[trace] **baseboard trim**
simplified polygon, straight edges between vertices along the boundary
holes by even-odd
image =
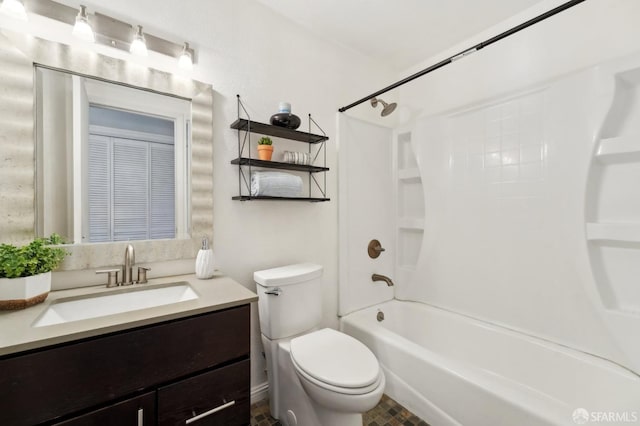
[[[251,388],[250,393],[250,403],[253,404],[260,401],[265,400],[268,396],[268,381],[258,385]]]

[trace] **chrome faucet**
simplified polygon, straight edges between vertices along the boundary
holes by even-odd
[[[125,253],[123,269],[123,277],[121,285],[130,285],[134,284],[132,270],[135,263],[135,253],[134,248],[132,244],[128,244],[126,248]]]
[[[394,284],[392,280],[388,277],[383,275],[377,274],[372,274],[371,278],[373,282],[380,281],[384,281],[387,285],[388,286],[394,286]]]

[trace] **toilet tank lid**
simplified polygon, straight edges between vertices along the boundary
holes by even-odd
[[[311,263],[300,263],[302,264],[297,264],[259,271],[254,272],[254,281],[258,284],[264,287],[282,286],[284,285],[295,284],[307,281],[320,277],[322,274],[323,266]]]

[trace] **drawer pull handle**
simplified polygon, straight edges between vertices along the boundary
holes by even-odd
[[[144,409],[142,408],[141,407],[138,411],[138,426],[144,426]]]
[[[199,420],[220,411],[232,406],[235,405],[235,400],[229,402],[212,409],[208,411],[198,415],[186,420],[186,424],[189,424]]]

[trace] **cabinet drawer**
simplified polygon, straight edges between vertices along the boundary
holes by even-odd
[[[249,333],[250,310],[248,305],[239,307],[95,338],[20,356],[8,357],[0,361],[0,425],[32,425],[88,408],[175,380],[235,359],[248,357],[250,344]]]
[[[158,425],[163,426],[190,424],[194,426],[213,425],[229,426],[238,425],[247,425],[250,421],[250,360],[246,360],[164,387],[158,389]]]
[[[55,423],[55,426],[154,426],[156,423],[156,392],[151,392],[146,394],[117,403],[109,406],[59,423]]]

